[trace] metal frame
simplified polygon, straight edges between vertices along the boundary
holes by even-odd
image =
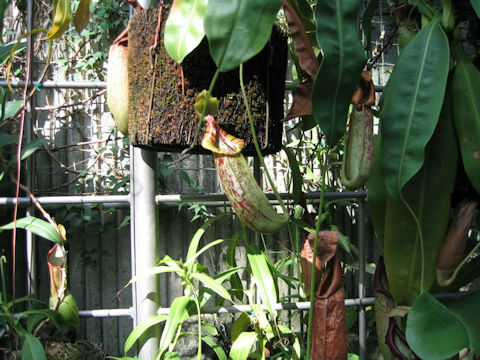
[[[156,152],[130,147],[131,175],[130,195],[78,196],[62,196],[38,197],[37,200],[43,205],[53,206],[64,204],[78,204],[82,205],[101,203],[119,207],[130,206],[131,220],[131,228],[132,276],[156,264],[158,259],[158,234],[159,228],[158,205],[169,205],[184,201],[193,202],[205,202],[212,206],[221,205],[227,200],[225,196],[216,194],[206,195],[156,195],[157,168],[156,163]],[[345,306],[359,306],[359,331],[360,359],[366,359],[366,335],[365,306],[373,304],[374,298],[365,298],[365,246],[364,205],[366,194],[363,190],[358,192],[326,193],[325,198],[352,199],[358,203],[356,218],[358,225],[360,264],[358,289],[359,299],[345,299]],[[133,307],[125,309],[80,310],[80,316],[97,318],[125,316],[131,317],[136,325],[149,316],[159,313],[165,314],[169,312],[168,308],[158,309],[158,304],[146,296],[151,293],[158,293],[156,280],[143,280],[135,283],[132,289]],[[28,87],[55,89],[65,88],[76,89],[106,89],[106,82],[96,81],[47,81],[41,82],[29,81]],[[31,233],[26,233],[29,283],[30,288],[34,287],[35,268],[33,258],[35,243]],[[155,354],[159,339],[155,336],[144,340],[139,352],[141,358],[149,359]],[[202,309],[206,313],[245,312],[251,311],[250,305],[214,307]],[[276,310],[309,310],[310,302],[298,302],[300,303],[276,304]],[[31,110],[27,106],[26,128],[26,142],[31,138]],[[18,199],[19,205],[27,205],[26,214],[31,212],[32,200],[27,197],[22,197]],[[17,200],[12,197],[0,197],[0,206],[13,206]],[[33,1],[27,0],[27,23],[31,25]],[[22,87],[27,84],[23,81],[12,81],[9,86]],[[27,184],[32,186],[33,174],[27,170]],[[318,193],[311,193],[308,197],[319,199]],[[27,51],[27,61],[32,59],[32,51]],[[0,80],[0,87],[8,86],[7,81]],[[32,169],[32,163],[27,163],[27,168]],[[284,198],[288,199],[289,194],[282,194]]]

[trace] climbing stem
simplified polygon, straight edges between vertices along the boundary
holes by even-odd
[[[259,145],[253,120],[250,110],[243,79],[243,64],[241,64],[239,68],[239,74],[241,90],[246,109],[247,115],[249,122],[252,134],[254,145],[260,162],[267,177],[269,183],[282,209],[284,216],[288,217],[288,212],[284,203],[266,167],[264,159]]]

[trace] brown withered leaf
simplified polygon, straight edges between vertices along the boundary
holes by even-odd
[[[338,240],[338,233],[335,231],[321,231],[319,234],[319,241],[317,249],[316,270],[315,281],[315,288],[317,289],[321,279],[321,273],[323,265],[333,258],[336,252]],[[307,291],[310,291],[311,275],[313,259],[313,250],[315,237],[315,233],[309,233],[306,238],[301,252],[301,264],[303,280]]]
[[[90,0],[80,0],[78,8],[74,16],[73,20],[76,31],[80,34],[81,32],[88,24],[90,16]]]
[[[347,345],[347,339],[346,318],[344,300],[344,290],[342,280],[342,270],[339,253],[335,253],[335,257],[328,262],[323,278],[315,294],[312,339],[311,360],[346,359],[348,354]]]
[[[284,121],[290,120],[298,117],[312,114],[311,98],[311,94],[313,83],[312,81],[308,81],[297,85],[295,91],[293,98],[292,105],[291,105],[288,113],[283,120]]]
[[[304,26],[300,18],[292,6],[285,0],[283,3],[283,8],[289,29],[292,37],[295,53],[298,59],[301,69],[310,76],[312,80],[314,80],[318,71],[319,65],[312,46],[307,34]]]

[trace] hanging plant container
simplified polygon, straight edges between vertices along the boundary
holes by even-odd
[[[168,14],[168,7],[164,5],[162,22],[158,38],[158,46],[151,51],[150,47],[155,43],[155,36],[158,23],[158,9],[147,10],[136,14],[130,19],[128,35],[128,77],[129,81],[128,112],[128,131],[132,145],[160,151],[177,152],[190,147],[195,137],[199,121],[194,108],[197,95],[203,90],[208,89],[216,67],[209,53],[208,43],[206,37],[197,48],[185,58],[181,65],[177,63],[168,56],[163,44],[163,30]],[[274,27],[270,41],[259,54],[244,64],[244,82],[260,146],[264,155],[276,152],[281,149],[282,131],[283,105],[287,49],[286,36]],[[255,155],[251,132],[240,88],[238,69],[221,73],[216,82],[212,95],[218,98],[220,102],[217,120],[223,129],[246,142],[245,155]],[[191,153],[208,153],[199,145],[201,135]]]

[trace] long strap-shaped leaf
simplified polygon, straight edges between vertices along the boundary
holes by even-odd
[[[421,290],[428,290],[435,281],[437,261],[446,233],[450,207],[450,194],[452,193],[456,174],[458,153],[449,99],[447,98],[435,132],[427,146],[424,165],[416,175],[407,183],[402,191],[402,200],[387,196],[385,212],[384,245],[384,254],[387,276],[391,293],[397,305],[411,305]],[[410,212],[405,205],[404,200],[413,211],[418,221],[420,228]],[[422,256],[422,244],[423,252],[426,256]],[[381,153],[382,159],[385,154]],[[384,139],[382,134],[382,145]]]
[[[219,70],[223,72],[234,69],[258,53],[265,45],[270,35],[275,18],[282,4],[282,0],[209,0],[205,16],[204,25],[205,30],[209,43],[211,55],[215,62]]]
[[[208,2],[208,0],[174,0],[170,13],[165,26],[164,42],[165,48],[170,56],[180,64],[187,55],[196,48],[203,38],[205,34],[203,24],[204,17]]]
[[[357,12],[360,4],[359,0],[337,0],[333,1],[318,1],[315,10],[315,18],[317,25],[317,40],[322,50],[323,58],[320,69],[317,74],[312,93],[312,105],[313,115],[326,137],[328,145],[333,147],[343,135],[345,131],[351,97],[359,81],[362,69],[366,60],[357,30]]]
[[[457,63],[453,76],[452,87],[453,94],[452,98],[454,114],[454,120],[463,161],[463,164],[467,175],[472,185],[479,194],[480,192],[480,72],[471,62],[462,57]]]
[[[449,48],[447,38],[440,24],[439,19],[435,19],[415,36],[404,49],[390,78],[382,112],[382,168],[384,173],[387,190],[394,198],[399,198],[403,186],[418,172],[424,161],[424,150],[435,129],[442,106],[447,80],[449,61]]]

